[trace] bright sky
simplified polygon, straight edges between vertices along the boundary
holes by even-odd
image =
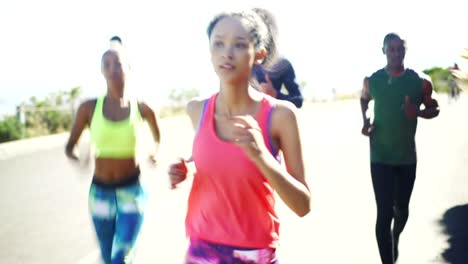
[[[0,2],[0,32],[2,40],[0,46],[0,110],[12,111],[14,105],[34,95],[42,97],[49,93],[81,85],[86,96],[95,96],[105,93],[105,84],[100,73],[100,57],[109,44],[108,39],[113,35],[121,35],[129,51],[132,65],[131,86],[132,92],[150,102],[163,102],[171,89],[198,88],[204,94],[216,91],[218,82],[210,64],[206,26],[215,13],[225,9],[258,6],[270,9],[276,16],[279,27],[280,52],[293,62],[299,81],[307,81],[306,92],[328,92],[332,87],[344,92],[359,89],[364,76],[383,66],[386,60],[381,52],[382,39],[387,32],[395,31],[407,38],[409,48],[407,53],[406,66],[421,70],[434,66],[448,67],[457,61],[463,70],[468,68],[459,57],[464,47],[468,47],[467,20],[468,0],[415,1],[341,0],[314,1],[292,0],[234,0],[230,1],[214,0],[127,1],[89,0],[72,1],[62,0],[16,0]]]

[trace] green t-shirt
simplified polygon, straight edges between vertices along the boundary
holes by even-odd
[[[423,79],[414,71],[408,68],[400,77],[391,77],[384,68],[374,73],[369,79],[369,85],[370,95],[374,102],[374,131],[370,138],[370,146],[371,162],[393,165],[410,164],[416,163],[416,155],[415,136],[417,125],[417,119],[410,120],[406,117],[404,107],[406,96],[410,96],[411,102],[419,107],[423,100],[423,91],[422,87]]]

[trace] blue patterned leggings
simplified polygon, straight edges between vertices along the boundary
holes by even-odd
[[[89,195],[89,208],[92,218],[99,243],[103,260],[107,264],[124,264],[132,263],[134,256],[135,247],[142,223],[147,200],[147,196],[137,177],[131,182],[124,184],[124,186],[106,186],[94,181],[91,185]]]

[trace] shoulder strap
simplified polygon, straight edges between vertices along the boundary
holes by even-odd
[[[208,122],[210,122],[209,120],[213,118],[212,117],[214,112],[215,101],[218,94],[219,93],[216,93],[204,101],[202,111],[197,129],[197,133],[199,131],[202,126],[206,121],[205,120],[208,116]]]
[[[197,127],[197,131],[200,128],[203,122],[205,115],[208,104],[210,100],[211,99],[206,99],[203,104],[203,107],[199,122],[198,126]]]
[[[266,98],[268,97],[264,97],[264,99],[262,99],[261,106],[259,111],[260,111],[257,117],[258,119],[257,121],[262,129],[264,138],[271,153],[276,157],[278,153],[278,151],[273,145],[272,137],[271,136],[271,128],[272,116],[275,106],[275,102],[271,99]]]
[[[95,126],[101,126],[99,125],[102,121],[103,117],[103,104],[104,96],[100,96],[102,97],[97,97],[94,109],[89,126],[90,126],[91,134],[94,129],[92,129],[97,127]]]
[[[93,118],[93,119],[97,117],[100,119],[103,115],[103,104],[105,96],[101,96],[96,99],[96,104],[94,109]]]

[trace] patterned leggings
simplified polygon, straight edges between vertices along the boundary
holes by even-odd
[[[132,181],[119,186],[106,186],[94,181],[91,185],[89,195],[89,208],[92,218],[99,243],[103,260],[107,264],[111,264],[132,263],[134,256],[134,251],[136,243],[143,220],[143,213],[146,206],[147,198],[146,193],[140,183],[137,175]]]
[[[191,240],[184,264],[279,264],[275,253],[275,249],[265,248],[267,249],[251,249],[239,248],[223,245],[216,244],[199,240]]]

